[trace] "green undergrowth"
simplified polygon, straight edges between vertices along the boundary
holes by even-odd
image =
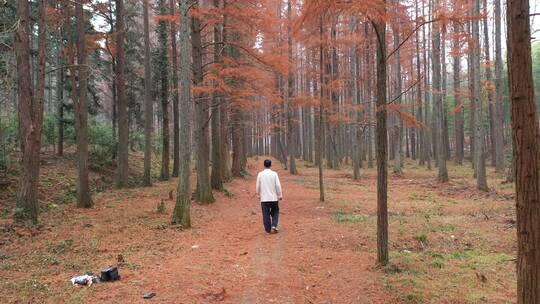
[[[392,264],[391,271],[384,271],[384,279],[385,285],[389,290],[403,291],[402,298],[405,303],[439,303],[444,300],[458,297],[464,294],[468,295],[463,299],[463,303],[477,303],[479,299],[488,303],[494,286],[498,287],[500,277],[512,276],[513,272],[508,271],[513,268],[513,257],[504,253],[496,253],[477,250],[458,250],[450,252],[435,251],[431,250],[415,251],[402,250],[391,252],[390,260]]]
[[[369,220],[370,218],[368,215],[352,213],[348,213],[342,210],[341,210],[333,213],[332,212],[332,217],[336,222],[341,223],[356,223],[365,222]]]

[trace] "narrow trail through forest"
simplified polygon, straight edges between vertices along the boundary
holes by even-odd
[[[252,162],[250,177],[235,180],[227,186],[234,197],[218,196],[216,203],[206,206],[196,206],[194,212],[195,225],[192,230],[176,234],[172,239],[162,238],[160,242],[168,242],[172,246],[153,264],[149,261],[139,271],[128,271],[126,278],[116,286],[110,285],[116,297],[142,302],[140,288],[134,289],[129,286],[138,281],[144,290],[154,290],[158,295],[153,301],[163,303],[212,303],[216,302],[235,303],[387,303],[392,302],[382,286],[379,274],[372,271],[374,260],[370,253],[353,251],[340,245],[341,240],[347,241],[353,232],[345,227],[340,227],[333,222],[324,203],[319,203],[317,190],[298,183],[298,178],[278,168],[284,190],[284,201],[280,204],[280,233],[273,235],[265,235],[262,225],[260,205],[254,193],[254,179],[257,169]],[[111,296],[111,290],[103,289],[101,297]]]
[[[445,185],[436,184],[432,172],[417,169],[415,164],[408,163],[406,176],[391,176],[389,181],[391,266],[376,270],[376,174],[374,168],[364,168],[360,180],[352,180],[349,167],[325,171],[326,203],[319,202],[317,167],[299,161],[299,175],[293,177],[276,162],[273,168],[279,172],[285,198],[280,204],[280,233],[266,236],[262,224],[261,207],[254,193],[256,173],[262,168],[262,158],[248,161],[249,177],[235,179],[225,185],[229,193],[215,192],[216,203],[208,205],[192,204],[192,228],[185,231],[169,224],[175,201],[168,196],[177,187],[177,179],[155,182],[153,186],[103,191],[94,195],[95,208],[81,209],[72,204],[60,204],[42,214],[42,225],[32,228],[14,225],[9,219],[2,221],[0,240],[4,244],[0,254],[0,289],[3,303],[334,303],[479,303],[506,303],[515,298],[515,290],[509,287],[515,282],[514,264],[515,244],[513,205],[509,194],[512,189],[504,188],[485,194],[475,190],[471,170],[451,167],[453,180]],[[95,284],[90,287],[73,287],[69,281],[71,277],[89,272],[95,273],[109,265],[118,265],[122,279],[116,282]],[[165,213],[157,212],[157,205],[162,200],[166,203]],[[143,300],[142,294],[151,291],[157,294],[150,300]],[[44,171],[60,168],[52,162]],[[501,179],[489,181],[499,185]],[[479,280],[479,273],[487,280]]]

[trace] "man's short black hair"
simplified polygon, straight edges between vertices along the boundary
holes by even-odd
[[[264,167],[269,168],[270,168],[272,163],[270,159],[265,159],[264,162]]]

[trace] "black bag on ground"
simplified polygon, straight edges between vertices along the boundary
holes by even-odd
[[[107,268],[102,270],[101,273],[100,281],[115,281],[120,279],[120,276],[117,267],[111,266]]]

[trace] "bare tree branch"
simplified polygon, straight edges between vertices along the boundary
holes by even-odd
[[[432,20],[426,21],[421,23],[414,28],[396,48],[387,55],[386,60],[387,60],[403,46],[421,27],[427,24],[429,24],[440,20],[438,19],[434,19]]]
[[[424,76],[422,76],[418,79],[412,84],[404,91],[403,91],[397,96],[390,101],[386,103],[388,104],[391,104],[395,102],[397,100],[402,96],[412,89],[414,87],[422,80]]]

